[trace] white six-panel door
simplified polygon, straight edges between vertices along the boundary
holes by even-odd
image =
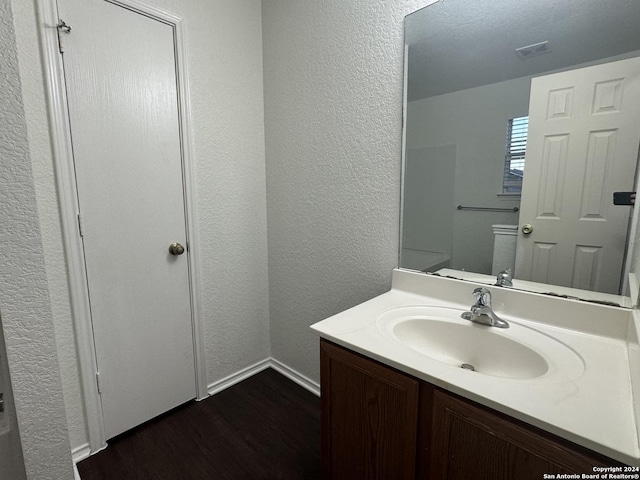
[[[517,278],[552,284],[616,294],[619,290],[631,207],[613,205],[613,192],[633,190],[640,135],[640,57],[534,78],[531,86],[529,128],[519,228],[530,223],[534,229],[529,236],[519,231],[515,274]]]
[[[169,254],[169,245],[174,242],[187,246],[174,38],[171,26],[124,8],[99,0],[59,0],[60,15],[73,29],[72,34],[64,37],[64,62],[86,267],[106,438],[110,438],[195,397],[196,393],[187,252],[180,256]]]

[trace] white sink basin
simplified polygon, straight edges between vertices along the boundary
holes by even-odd
[[[442,307],[418,306],[409,306],[388,310],[377,319],[378,328],[394,340],[420,354],[452,367],[467,369],[469,375],[484,375],[506,379],[521,380],[543,379],[550,381],[555,379],[572,380],[580,376],[584,370],[584,362],[576,352],[564,344],[543,333],[510,320],[510,328],[504,329],[482,325],[459,318],[464,310]]]

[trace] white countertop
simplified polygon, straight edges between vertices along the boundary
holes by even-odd
[[[505,320],[534,329],[563,343],[577,353],[584,363],[584,372],[576,378],[564,377],[560,374],[525,380],[493,377],[450,366],[415,351],[391,338],[378,327],[377,321],[385,311],[405,306],[449,307],[467,311],[472,303],[471,291],[476,286],[467,282],[431,276],[409,271],[395,270],[390,291],[318,323],[310,327],[322,337],[409,374],[617,460],[635,466],[640,465],[640,451],[631,379],[640,380],[639,365],[630,365],[629,355],[636,356],[639,350],[633,311],[495,287],[487,287],[492,291],[494,311]]]

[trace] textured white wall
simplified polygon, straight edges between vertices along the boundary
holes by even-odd
[[[38,44],[38,34],[36,26],[35,2],[13,0],[14,19],[20,62],[20,72],[28,136],[39,214],[48,285],[54,322],[64,397],[71,445],[75,447],[86,442],[85,419],[79,377],[79,368],[76,356],[75,337],[72,320],[64,250],[62,242],[60,221],[47,119],[47,111]]]
[[[49,296],[40,228],[22,98],[12,14],[9,0],[0,0],[0,92],[0,156],[2,163],[0,170],[0,262],[0,309],[17,415],[27,479],[73,479],[72,466],[55,342],[52,309]]]
[[[262,61],[261,5],[259,0],[155,0],[148,2],[184,17],[190,81],[199,238],[202,279],[202,293],[208,382],[212,383],[269,356],[268,295]],[[49,137],[35,11],[36,1],[13,0],[16,13],[15,24],[30,148],[34,157],[33,166],[45,257],[48,286],[53,301],[52,305],[63,383],[66,410],[72,447],[82,446],[87,440],[68,290],[67,275],[60,231],[60,222]]]
[[[318,338],[307,329],[313,323],[381,293],[389,288],[392,270],[398,263],[398,253],[403,62],[403,17],[430,1],[389,0],[263,0],[263,24],[270,303],[272,356],[313,379],[318,380]]]

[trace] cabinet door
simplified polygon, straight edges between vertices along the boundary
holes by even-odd
[[[321,346],[322,439],[324,477],[331,480],[346,479],[350,480],[383,479],[414,479],[416,460],[416,434],[418,418],[418,402],[419,382],[415,379],[323,340]]]
[[[601,459],[590,455],[587,450],[576,446],[569,447],[550,435],[482,407],[477,406],[437,389],[433,396],[433,428],[431,438],[431,459],[432,479],[463,480],[473,479],[478,480],[540,480],[547,474],[567,473],[572,474],[592,473],[594,465],[604,465]]]

